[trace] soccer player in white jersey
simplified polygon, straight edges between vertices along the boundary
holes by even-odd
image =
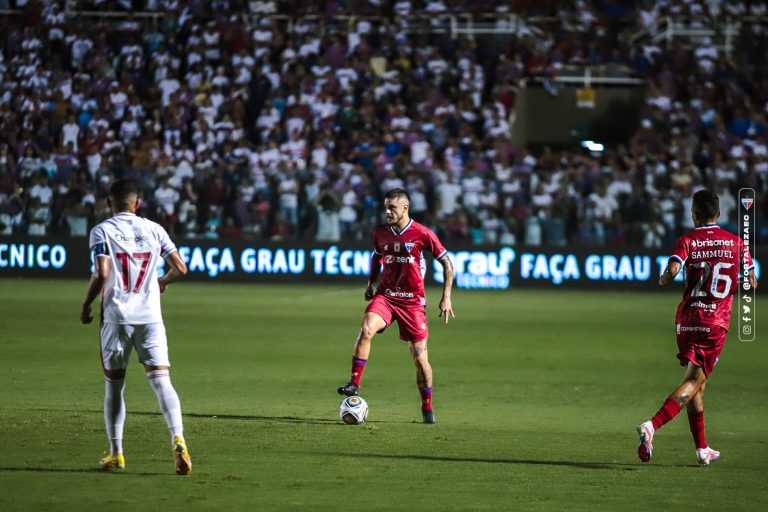
[[[155,222],[139,217],[135,213],[139,205],[138,187],[130,180],[120,180],[111,185],[109,199],[113,216],[93,228],[90,234],[90,247],[94,257],[94,269],[80,315],[81,323],[88,324],[93,320],[91,304],[101,294],[101,321],[100,332],[101,354],[106,386],[104,413],[107,434],[110,444],[110,454],[99,461],[102,469],[123,469],[125,465],[122,444],[125,409],[124,397],[125,375],[131,352],[135,348],[139,360],[145,367],[148,380],[158,399],[163,416],[171,433],[173,452],[177,474],[185,475],[191,472],[192,464],[184,438],[180,401],[170,381],[167,339],[161,313],[160,296],[170,284],[186,274],[188,269],[166,231]],[[156,278],[158,267],[164,258],[169,270],[160,278]]]

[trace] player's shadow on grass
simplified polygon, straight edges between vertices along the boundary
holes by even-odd
[[[334,455],[358,458],[365,457],[387,459],[445,462],[479,463],[496,464],[527,465],[555,466],[585,469],[636,471],[635,464],[600,462],[588,462],[545,460],[519,459],[485,458],[418,455],[379,454],[365,453],[338,453],[329,455]]]
[[[182,416],[186,417],[206,419],[225,420],[263,421],[272,421],[290,423],[323,424],[336,424],[340,422],[333,419],[316,418],[293,416],[278,416],[256,415],[213,414],[193,413],[184,412]],[[128,413],[131,414],[142,415],[149,416],[161,416],[160,412],[137,411]],[[92,412],[102,412],[100,411],[89,411]]]
[[[107,471],[97,468],[51,468],[29,467],[6,467],[0,466],[0,473],[7,472],[20,472],[43,473],[70,473],[93,474],[116,475],[150,476],[168,476],[170,473],[148,472],[134,472],[114,471]]]
[[[207,413],[183,412],[183,417],[197,418],[201,419],[253,421],[271,421],[288,423],[293,424],[304,424],[333,425],[346,426],[337,419],[294,416],[243,415]],[[151,411],[130,411],[128,415],[159,416],[163,413]],[[376,423],[400,423],[405,424],[416,423],[413,421],[395,421],[377,420]],[[103,414],[103,410],[80,410],[79,413]],[[63,412],[59,409],[30,409],[32,410],[46,412]]]

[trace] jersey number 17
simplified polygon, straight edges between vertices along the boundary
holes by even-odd
[[[120,264],[123,284],[123,291],[127,293],[131,292],[138,293],[146,276],[149,263],[151,259],[151,252],[143,252],[141,253],[115,253],[115,257]],[[131,286],[131,260],[135,260],[141,264],[138,276],[132,289]]]

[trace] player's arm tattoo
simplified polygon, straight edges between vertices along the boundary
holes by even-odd
[[[444,293],[450,291],[452,287],[454,274],[454,269],[451,258],[446,254],[444,257],[438,260],[443,268],[443,275],[444,279],[443,284]]]

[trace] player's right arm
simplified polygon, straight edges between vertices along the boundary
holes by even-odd
[[[169,266],[169,270],[161,277],[158,280],[161,294],[163,293],[168,285],[176,281],[187,274],[188,268],[178,252],[179,251],[173,251],[165,259],[166,264]]]
[[[374,252],[371,259],[369,278],[364,294],[365,301],[371,301],[375,293],[375,287],[379,278],[381,270],[382,255]]]
[[[659,286],[665,286],[673,282],[676,277],[682,269],[682,264],[678,260],[674,259],[670,259],[664,273],[660,276],[659,281]]]
[[[93,320],[92,311],[92,303],[100,293],[106,280],[108,279],[111,267],[111,261],[107,254],[94,254],[94,271],[91,276],[86,296],[82,304],[80,315],[80,319],[83,324],[88,324]]]

